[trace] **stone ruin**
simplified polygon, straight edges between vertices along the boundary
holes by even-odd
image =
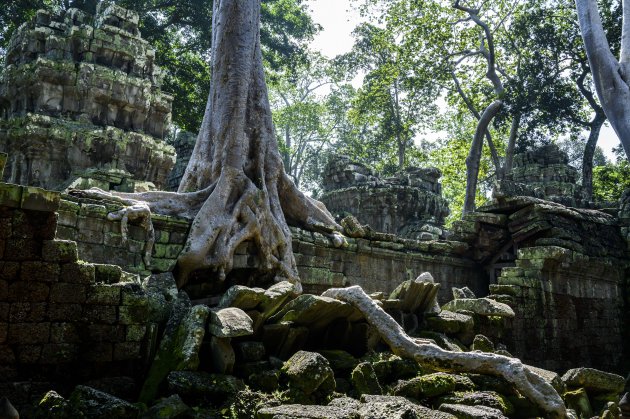
[[[440,170],[433,168],[408,168],[392,177],[381,179],[374,171],[359,163],[351,162],[347,156],[337,156],[331,160],[325,169],[323,176],[324,193],[320,199],[333,214],[350,214],[355,216],[359,221],[378,232],[395,234],[401,237],[412,239],[429,240],[443,237],[444,220],[449,213],[448,203],[441,195],[441,186],[438,180],[441,176]]]
[[[155,239],[150,265],[142,257],[148,238],[137,222],[130,222],[127,241],[123,240],[120,223],[106,217],[120,205],[62,194],[32,186],[36,169],[65,183],[79,160],[93,158],[98,169],[82,177],[84,184],[137,190],[143,180],[165,186],[173,149],[161,142],[168,117],[156,111],[170,99],[158,91],[159,77],[149,48],[137,35],[137,17],[129,11],[104,5],[94,21],[72,9],[61,16],[43,12],[18,32],[5,77],[21,81],[17,67],[33,68],[32,102],[22,111],[19,92],[3,93],[6,121],[0,122],[0,144],[10,144],[7,176],[22,185],[0,183],[0,397],[7,396],[23,417],[210,418],[214,417],[257,418],[524,418],[545,416],[543,412],[508,381],[491,375],[441,372],[393,354],[380,333],[354,305],[326,295],[326,290],[357,285],[413,338],[431,342],[447,350],[517,356],[561,395],[575,417],[630,418],[630,384],[629,370],[630,322],[630,194],[624,196],[617,211],[573,208],[581,196],[566,160],[552,149],[519,156],[509,184],[516,196],[498,192],[496,199],[456,223],[447,235],[442,225],[448,212],[435,169],[411,169],[383,180],[366,167],[339,157],[326,171],[324,197],[329,208],[340,215],[349,246],[337,249],[324,235],[292,228],[294,255],[306,294],[298,294],[291,283],[261,284],[253,279],[260,262],[250,246],[244,244],[235,255],[233,274],[223,283],[202,281],[177,289],[172,272],[191,225],[188,219],[154,215]],[[88,68],[94,80],[112,80],[111,89],[80,102],[87,110],[71,110],[65,100],[46,102],[42,91],[92,92],[95,84],[61,84],[62,68],[79,78]],[[128,151],[147,154],[155,173],[141,177],[132,167]],[[145,106],[115,96],[138,81]],[[193,148],[193,137],[182,134],[171,141],[178,152]],[[15,417],[8,399],[0,399],[0,417]],[[168,181],[175,185],[187,163],[183,159]],[[27,139],[23,149],[16,147],[21,138]]]
[[[493,192],[495,197],[510,196],[530,196],[555,202],[572,207],[588,207],[592,205],[587,201],[581,185],[577,182],[578,178],[578,171],[568,164],[568,156],[554,144],[549,144],[524,153],[516,154],[513,160],[513,169],[505,178],[497,183]]]
[[[175,149],[177,157],[174,167],[168,177],[168,189],[171,190],[176,191],[178,188],[191,156],[193,152],[197,137],[197,135],[193,133],[183,131],[179,131],[167,140]]]
[[[40,10],[33,19],[20,27],[10,41],[0,88],[0,150],[9,154],[4,180],[11,182],[61,190],[75,182],[72,186],[134,191],[136,181],[144,188],[153,187],[145,182],[152,182],[157,188],[164,188],[175,159],[174,149],[163,141],[170,123],[172,97],[160,90],[162,72],[155,64],[155,50],[139,35],[137,14],[106,2],[100,2],[96,17],[89,16],[75,8],[59,13]]]

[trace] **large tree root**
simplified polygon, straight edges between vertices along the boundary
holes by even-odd
[[[276,138],[267,94],[260,41],[260,0],[215,0],[213,4],[212,73],[211,87],[204,117],[193,152],[177,192],[150,192],[133,194],[97,191],[87,192],[93,197],[100,196],[106,199],[115,199],[127,207],[119,217],[139,213],[142,205],[153,213],[182,216],[194,219],[185,245],[178,259],[177,280],[180,287],[185,285],[193,271],[210,268],[217,272],[217,279],[223,280],[232,268],[234,254],[238,246],[245,241],[252,241],[258,250],[259,270],[263,275],[274,275],[277,280],[288,280],[299,285],[298,273],[292,249],[289,224],[327,234],[337,246],[343,245],[342,229],[322,204],[301,193],[285,173]]]
[[[567,413],[563,401],[554,388],[541,377],[527,369],[518,359],[495,354],[476,352],[453,352],[447,351],[426,340],[415,340],[409,337],[398,323],[382,309],[357,285],[347,288],[328,289],[323,295],[347,302],[353,305],[362,312],[368,322],[377,329],[380,335],[390,347],[394,353],[404,357],[413,359],[422,365],[436,370],[452,372],[470,372],[494,375],[502,377],[514,385],[518,391],[554,418],[567,418]]]

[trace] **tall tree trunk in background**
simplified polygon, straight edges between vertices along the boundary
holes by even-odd
[[[478,179],[484,136],[492,119],[498,114],[504,103],[500,100],[496,100],[489,105],[481,116],[473,140],[468,157],[466,159],[467,172],[466,189],[463,211],[463,215],[475,211],[475,202]]]
[[[621,51],[619,61],[614,57],[612,53],[604,32],[596,0],[575,0],[581,32],[597,92],[600,102],[609,121],[619,138],[630,162],[630,88],[628,84],[630,73],[630,0],[623,0],[623,19],[621,39]]]
[[[606,116],[601,112],[597,112],[590,125],[590,130],[589,137],[585,146],[582,165],[582,186],[585,194],[585,198],[589,201],[592,201],[593,189],[593,160],[597,144],[602,126],[606,120]]]

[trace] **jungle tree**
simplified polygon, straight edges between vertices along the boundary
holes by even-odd
[[[621,33],[617,36],[620,41],[619,58],[616,58],[607,37],[596,0],[575,0],[584,45],[592,72],[597,94],[603,109],[611,125],[617,134],[625,151],[627,157],[630,161],[630,87],[629,83],[630,77],[630,4],[624,0],[622,4],[622,18]]]

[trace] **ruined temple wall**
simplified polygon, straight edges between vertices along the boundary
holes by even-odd
[[[485,295],[484,275],[475,263],[460,256],[467,247],[464,243],[443,241],[426,241],[422,242],[410,240],[386,241],[348,238],[348,247],[336,249],[325,236],[293,228],[293,248],[299,272],[306,292],[319,293],[328,288],[350,285],[360,285],[369,292],[390,292],[402,281],[413,278],[425,271],[431,272],[435,279],[441,283],[440,301],[445,302],[450,299],[452,286],[467,286]],[[123,245],[120,230],[120,222],[107,220],[107,212],[118,210],[119,206],[108,206],[88,200],[68,197],[60,202],[58,237],[77,242],[80,258],[96,263],[110,263],[119,265],[126,271],[147,275],[151,272],[165,272],[173,269],[186,238],[190,224],[184,219],[154,215],[153,220],[156,238],[150,267],[145,266],[142,257],[145,244],[145,233],[140,227],[130,224],[128,243]],[[234,262],[234,270],[256,268],[258,262],[244,244],[238,249]]]
[[[551,370],[562,371],[579,365],[621,373],[625,373],[623,362],[624,344],[623,340],[624,322],[624,286],[627,262],[610,258],[596,258],[556,246],[539,246],[519,250],[515,267],[503,269],[496,285],[490,287],[495,294],[507,295],[516,313],[507,338],[510,350],[525,362]]]
[[[58,374],[66,374],[70,371],[75,377],[85,379],[92,377],[99,368],[114,374],[132,375],[138,366],[143,367],[152,338],[157,332],[157,320],[150,318],[147,295],[136,282],[127,279],[119,267],[111,265],[100,265],[78,261],[76,243],[59,239],[56,235],[59,194],[37,188],[6,184],[0,184],[0,321],[0,393],[11,394],[11,382],[17,380],[45,380]]]

